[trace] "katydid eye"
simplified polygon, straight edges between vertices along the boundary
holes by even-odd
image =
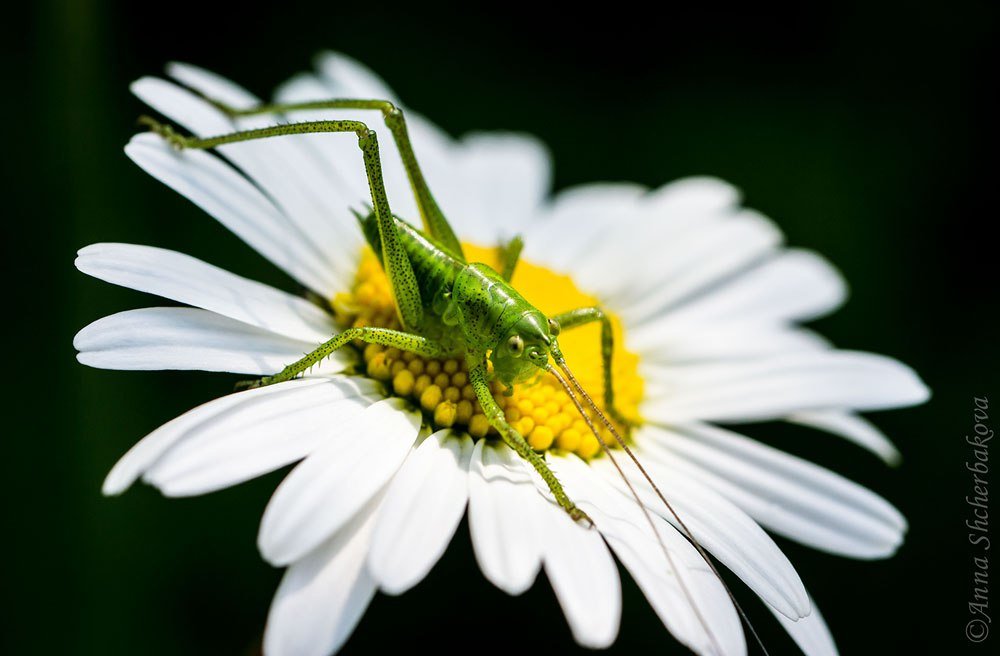
[[[548,325],[549,331],[551,336],[555,337],[559,335],[561,328],[559,323],[553,319],[549,318],[548,321]]]
[[[508,348],[515,357],[518,357],[524,353],[524,342],[520,335],[515,335],[510,337],[507,344]]]

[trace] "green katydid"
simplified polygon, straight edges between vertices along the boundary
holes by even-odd
[[[672,569],[676,565],[658,532],[650,514],[616,460],[589,413],[606,428],[637,467],[684,534],[722,581],[710,558],[636,458],[627,441],[609,417],[628,430],[630,423],[615,406],[612,366],[614,342],[610,319],[600,307],[587,307],[548,317],[533,306],[510,284],[523,243],[517,237],[502,246],[501,273],[482,263],[467,263],[461,243],[431,194],[412,147],[402,111],[388,100],[339,99],[292,104],[264,105],[248,109],[236,109],[215,101],[210,102],[231,117],[326,109],[379,109],[397,145],[421,218],[423,231],[392,214],[383,179],[376,132],[357,120],[326,120],[281,124],[205,138],[185,136],[147,116],[139,120],[178,149],[209,149],[228,144],[282,136],[321,133],[354,133],[362,151],[373,211],[358,220],[388,279],[401,330],[369,326],[348,328],[275,374],[247,383],[247,387],[267,386],[296,378],[335,352],[356,340],[406,351],[430,358],[463,358],[468,366],[469,381],[490,425],[497,431],[502,440],[537,471],[556,501],[573,519],[593,525],[591,518],[571,500],[544,459],[507,420],[489,386],[494,378],[509,388],[547,371],[558,381],[616,469],[641,509]],[[557,340],[561,331],[596,322],[600,324],[605,414],[571,372]],[[678,579],[696,614],[717,648],[718,644],[682,579]],[[750,624],[738,603],[732,599],[742,617]]]

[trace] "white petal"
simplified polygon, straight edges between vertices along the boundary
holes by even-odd
[[[539,522],[538,495],[526,466],[516,454],[504,445],[489,445],[484,439],[476,443],[471,459],[469,485],[469,525],[476,558],[485,577],[502,590],[512,595],[520,594],[530,587],[541,565],[542,553]]]
[[[245,108],[259,104],[259,99],[245,89],[231,81],[219,75],[196,66],[180,62],[170,62],[167,66],[167,71],[170,76],[187,86],[198,91],[207,97],[227,104],[233,107]]]
[[[664,220],[672,222],[679,221],[683,222],[706,215],[721,213],[737,207],[741,200],[741,194],[733,185],[720,179],[706,176],[695,176],[677,180],[661,187],[650,194],[650,200],[658,207],[658,212]]]
[[[393,398],[376,403],[364,411],[349,426],[345,426],[322,448],[314,452],[295,468],[276,490],[263,515],[257,545],[265,559],[277,566],[286,565],[309,553],[347,522],[380,491],[398,469],[416,438],[421,417],[400,399]]]
[[[560,192],[551,210],[528,233],[526,258],[570,274],[581,287],[598,296],[604,304],[620,313],[649,293],[639,293],[642,281],[636,278],[631,262],[645,262],[649,270],[657,270],[684,256],[684,251],[671,251],[672,245],[685,241],[689,235],[709,230],[734,212],[730,206],[738,197],[732,187],[712,179],[687,179],[648,193],[642,186],[620,184],[594,184]],[[623,262],[622,255],[625,251],[630,254],[629,262]],[[663,276],[658,275],[654,284],[661,285]]]
[[[690,544],[671,527],[654,515],[652,519],[671,556],[667,558],[650,529],[647,521],[635,504],[621,495],[576,458],[560,458],[550,457],[550,461],[571,497],[589,514],[622,563],[629,571],[665,625],[677,639],[699,654],[716,654],[720,652],[724,654],[744,654],[746,647],[739,619],[725,589],[712,571]]]
[[[739,257],[727,259],[727,254],[753,250],[757,243],[764,242],[764,251],[774,239],[775,231],[766,220],[752,216],[734,221],[732,204],[738,197],[732,187],[711,179],[688,179],[648,193],[642,186],[625,184],[600,184],[586,185],[561,192],[539,220],[526,231],[525,258],[571,275],[580,287],[599,297],[606,306],[624,315],[633,307],[673,281],[697,287],[705,283],[695,281],[713,271],[732,269]],[[655,272],[638,281],[634,273],[633,262],[644,262],[648,271]],[[725,242],[727,236],[732,246],[714,254],[712,241]],[[713,257],[700,258],[694,251],[696,246]],[[740,238],[743,232],[751,232],[749,240]],[[695,260],[677,270],[678,263],[687,261]],[[621,257],[624,252],[630,253],[627,262]],[[646,280],[652,289],[641,288]]]
[[[338,650],[350,636],[374,595],[377,587],[364,566],[376,512],[377,500],[361,511],[333,537],[307,555],[290,566],[286,572],[277,591],[268,616],[263,649],[266,656],[328,656]]]
[[[804,617],[810,612],[806,592],[795,569],[771,538],[743,511],[705,485],[676,471],[662,472],[656,461],[645,457],[641,448],[635,448],[636,454],[662,493],[700,544],[738,576],[766,602],[783,614],[793,618]],[[623,457],[617,458],[646,507],[683,531],[675,517],[655,494],[632,463]],[[625,497],[624,503],[635,503],[633,497],[610,462],[604,458],[593,462],[589,465]]]
[[[148,132],[134,136],[125,150],[127,155],[147,172],[183,195],[214,217],[261,254],[306,286],[319,293],[331,296],[342,288],[339,280],[331,271],[324,255],[318,252],[310,237],[302,233],[250,182],[218,158],[203,151],[175,151],[159,136]]]
[[[705,425],[693,424],[669,431],[648,425],[641,430],[641,438],[647,457],[657,459],[663,467],[663,477],[675,469],[702,481],[722,494],[768,529],[818,549],[857,558],[876,558],[890,556],[902,541],[906,526],[905,519],[893,506],[871,491],[819,466],[732,432]]]
[[[130,244],[101,243],[88,246],[80,250],[75,264],[80,271],[102,280],[205,309],[290,338],[317,343],[328,339],[338,332],[331,318],[318,307],[304,299],[236,275],[192,257],[170,250]]]
[[[797,412],[835,407],[869,411],[919,404],[928,398],[928,390],[912,370],[896,360],[875,354],[845,351],[802,351],[784,355],[745,361],[684,365],[680,366],[642,365],[641,376],[651,383],[649,394],[641,409],[642,415],[654,421],[674,423],[692,420],[731,421],[750,421],[777,418]]]
[[[710,178],[687,178],[650,191],[639,185],[623,183],[600,183],[584,185],[561,191],[545,214],[526,236],[525,256],[533,261],[540,262],[562,271],[570,271],[589,282],[600,283],[598,275],[592,281],[587,276],[594,264],[594,249],[604,250],[603,245],[613,242],[614,267],[621,269],[621,245],[632,250],[648,248],[656,254],[666,240],[691,229],[701,229],[705,222],[728,214],[738,200],[738,192],[729,184]],[[644,244],[640,235],[655,235],[654,243]]]
[[[202,97],[182,87],[161,78],[147,76],[134,81],[129,88],[135,96],[176,124],[176,126],[190,131],[200,136],[215,136],[225,134],[236,130],[232,120]],[[241,101],[234,102],[234,96],[219,99],[239,107],[246,107],[256,103]]]
[[[363,161],[358,155],[352,135],[328,133],[290,136],[249,144],[259,152],[249,154],[237,153],[235,157],[249,157],[249,162],[233,159],[258,182],[287,214],[326,256],[330,267],[343,285],[350,284],[354,273],[353,260],[364,241],[350,208],[359,208],[357,196],[351,192],[336,167],[330,166],[321,145],[336,144],[336,151],[343,159],[343,165],[364,173]],[[238,129],[245,129],[305,120],[299,114],[285,116],[265,115],[238,118],[233,122]],[[225,93],[225,88],[205,84],[194,87],[212,98],[217,91]],[[359,189],[365,194],[360,198],[366,203],[370,197],[366,179]],[[232,102],[237,106],[252,106],[260,101],[242,103]]]
[[[461,208],[460,221],[462,238],[483,245],[493,245],[522,232],[534,219],[550,188],[551,176],[551,164],[548,152],[540,141],[527,135],[508,133],[474,133],[463,138],[455,155],[458,169],[463,178],[463,196],[470,200]],[[448,203],[450,213],[458,210]]]
[[[372,381],[362,378],[328,378],[283,382],[283,392],[259,397],[249,397],[242,403],[199,414],[199,421],[181,431],[171,428],[170,432],[175,435],[175,445],[147,470],[143,480],[157,487],[167,496],[186,496],[206,493],[236,484],[296,461],[321,448],[371,404],[382,398],[379,386]],[[155,438],[155,432],[145,439]]]
[[[395,96],[385,81],[370,69],[355,59],[341,53],[332,51],[328,51],[320,54],[316,59],[316,67],[331,86],[335,97],[396,100]]]
[[[217,149],[261,187],[283,212],[289,226],[306,237],[341,289],[349,284],[353,273],[350,266],[361,243],[361,237],[354,219],[349,210],[356,200],[352,195],[344,197],[339,179],[312,146],[312,135],[298,135],[225,145]],[[284,118],[276,115],[259,115],[229,119],[202,98],[162,80],[144,78],[133,85],[133,92],[159,111],[201,137],[289,122]],[[168,69],[170,74],[209,98],[222,100],[233,106],[243,108],[259,105],[259,100],[233,83],[201,69],[183,64],[172,64]],[[346,151],[346,157],[354,166],[364,168],[358,152]],[[327,135],[357,149],[350,134]]]
[[[641,279],[626,289],[629,293],[621,303],[621,312],[631,324],[640,324],[663,313],[679,303],[724,278],[735,274],[773,252],[782,243],[782,235],[773,223],[758,213],[744,209],[737,215],[722,221],[705,222],[701,228],[689,230],[681,235],[658,244],[654,237],[645,242],[658,245],[656,252],[646,259],[648,264]]]
[[[815,602],[810,600],[812,611],[810,615],[797,621],[793,621],[771,609],[781,624],[806,656],[837,656],[838,652],[832,636]]]
[[[371,202],[368,182],[363,165],[358,165],[356,144],[338,134],[316,134],[293,138],[304,142],[322,163],[330,175],[336,195],[344,201],[346,206],[361,209]],[[378,110],[301,110],[287,116],[295,121],[342,120],[360,120],[385,138],[378,140],[383,169],[383,176],[388,178],[388,194],[392,211],[399,216],[415,217],[415,205],[405,206],[406,199],[399,198],[396,190],[392,185],[403,172],[397,157],[393,158],[395,146],[383,128],[383,117]],[[288,104],[352,97],[348,95],[338,94],[321,78],[310,74],[299,74],[280,86],[275,95],[276,102]]]
[[[463,220],[472,192],[466,187],[462,173],[455,156],[452,140],[414,111],[405,110],[409,136],[423,174],[445,214],[455,220]],[[314,110],[295,112],[295,120],[349,119],[362,121],[378,134],[383,180],[393,212],[415,224],[420,222],[417,206],[396,145],[384,123],[384,118],[379,110]],[[341,183],[338,187],[345,199],[356,199],[350,204],[362,209],[371,203],[364,167],[358,165],[357,145],[334,135],[309,135],[309,142]],[[374,90],[364,83],[357,85],[354,80],[343,81],[326,76],[298,75],[280,88],[276,97],[283,102],[298,102],[344,98],[365,98],[380,99],[386,97],[369,94]],[[456,224],[456,230],[462,235],[462,224]]]
[[[404,106],[382,78],[356,60],[337,52],[326,52],[317,57],[316,66],[319,73],[318,79],[325,90],[325,98],[357,98],[386,99],[405,109],[407,125],[413,148],[425,177],[446,214],[455,220],[461,221],[461,215],[453,212],[450,202],[456,193],[465,193],[453,155],[453,139],[421,115]],[[387,137],[380,140],[384,178],[396,213],[416,222],[416,208],[394,141]],[[365,119],[368,125],[382,134],[386,132],[379,112],[372,112],[370,119]]]
[[[604,532],[615,553],[634,579],[666,628],[681,642],[697,653],[706,655],[721,654],[741,656],[746,655],[746,644],[740,620],[724,588],[710,569],[694,560],[697,556],[690,545],[674,532],[668,533],[658,521],[658,532],[663,534],[668,548],[674,555],[684,587],[678,583],[678,577],[667,566],[662,552],[649,537],[628,531],[624,523]],[[693,610],[692,603],[697,606],[697,613]]]
[[[574,272],[576,262],[593,262],[587,255],[593,244],[607,238],[607,232],[612,227],[617,228],[620,222],[632,220],[638,202],[647,191],[641,185],[601,183],[579,186],[560,192],[543,219],[532,225],[525,232],[524,258],[562,272]]]
[[[463,160],[458,155],[459,147],[451,137],[420,114],[408,109],[406,116],[414,151],[420,163],[421,169],[441,209],[449,220],[460,239],[469,239],[475,236],[468,229],[477,222],[465,218],[466,210],[474,217],[481,211],[482,200],[479,196],[479,188],[468,180],[468,172],[463,170]],[[412,224],[419,225],[418,214],[413,214]],[[412,191],[406,194],[412,196]]]
[[[116,495],[122,493],[149,468],[193,429],[219,415],[245,404],[267,403],[267,397],[286,394],[290,389],[298,389],[322,383],[324,379],[308,379],[285,382],[266,387],[236,393],[216,399],[195,408],[163,425],[135,444],[114,466],[103,483],[102,492],[107,495]]]
[[[384,99],[404,107],[382,79],[358,62],[344,55],[330,52],[317,57],[316,65],[319,75],[298,75],[279,90],[277,97],[283,101],[324,100],[334,98]],[[461,190],[461,183],[453,174],[456,170],[450,154],[452,140],[414,111],[404,108],[411,142],[423,173],[444,211],[455,220],[461,215],[453,214],[449,201],[455,187]],[[394,213],[415,222],[419,219],[415,203],[395,144],[384,124],[380,111],[364,110],[324,110],[300,114],[312,121],[318,118],[349,118],[363,121],[380,135],[380,149],[384,181]],[[342,179],[352,182],[351,187],[360,192],[359,198],[367,203],[369,199],[364,171],[355,166],[347,169],[343,165],[343,158],[330,155],[340,149],[328,140],[321,150]]]
[[[473,445],[471,437],[444,430],[430,435],[406,460],[388,487],[385,499],[376,524],[367,566],[381,589],[390,594],[402,594],[423,579],[444,553],[464,513],[468,494],[468,471]]]
[[[705,326],[693,331],[690,325],[680,324],[672,327],[668,322],[647,323],[634,329],[630,328],[626,336],[628,350],[640,355],[640,361],[645,363],[671,366],[693,364],[705,361],[726,361],[784,355],[794,351],[813,350],[829,348],[829,343],[816,334],[801,328],[739,321],[722,325]]]
[[[356,60],[338,52],[326,52],[317,57],[316,68],[319,74],[318,80],[325,90],[323,98],[362,98],[388,100],[403,108],[403,104],[382,78]],[[451,195],[453,188],[460,185],[455,176],[440,177],[438,167],[444,163],[449,174],[453,171],[448,153],[451,149],[451,138],[415,111],[404,108],[411,141],[423,172],[439,201]],[[385,138],[380,140],[384,176],[396,213],[411,219],[416,219],[416,210],[393,140]],[[379,112],[372,112],[366,123],[381,134],[386,133]],[[441,206],[448,215],[451,207],[445,201]],[[356,117],[358,111],[352,110]]]
[[[579,645],[593,649],[606,648],[614,642],[619,629],[621,613],[621,585],[616,565],[598,531],[589,529],[573,521],[565,511],[553,503],[543,502],[540,507],[543,517],[543,553],[545,570],[576,641]]]
[[[838,272],[821,256],[806,250],[789,249],[779,255],[688,302],[661,317],[662,321],[707,325],[721,321],[805,321],[828,313],[841,304],[846,297],[846,284]]]
[[[163,370],[167,369],[217,371],[258,375],[273,374],[315,348],[318,344],[287,338],[204,310],[192,308],[144,308],[119,313],[97,320],[81,330],[74,339],[74,346],[80,351],[77,357],[81,363],[98,368],[132,370]],[[341,370],[345,364],[352,361],[350,353],[340,350],[322,365],[313,369],[313,373],[328,373]]]
[[[883,459],[888,465],[897,466],[901,461],[902,457],[895,445],[875,426],[864,418],[849,412],[834,410],[820,410],[816,411],[797,413],[789,416],[788,420],[794,423],[819,429],[841,436],[873,452]]]

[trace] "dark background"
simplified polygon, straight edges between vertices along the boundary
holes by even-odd
[[[942,5],[834,3],[802,7],[668,8],[646,15],[617,3],[555,15],[507,4],[461,11],[418,3],[404,9],[366,2],[215,6],[209,3],[106,3],[83,1],[26,3],[4,12],[2,177],[6,193],[3,247],[8,342],[4,478],[6,503],[4,597],[13,608],[4,613],[4,654],[252,654],[280,573],[260,561],[254,545],[259,517],[280,473],[204,498],[168,500],[143,485],[114,500],[99,495],[100,482],[111,465],[138,437],[185,410],[232,388],[230,377],[198,373],[136,373],[89,370],[75,363],[71,338],[82,325],[109,313],[156,301],[88,278],[73,269],[74,250],[95,241],[123,241],[175,248],[249,276],[287,287],[289,282],[199,210],[140,171],[121,152],[143,108],[127,91],[128,82],[178,58],[228,75],[263,96],[326,47],[345,51],[378,70],[408,103],[456,136],[470,129],[518,129],[542,136],[554,153],[556,187],[595,180],[632,180],[655,186],[689,174],[715,174],[743,188],[748,203],[778,221],[793,244],[822,251],[843,271],[853,290],[847,306],[815,326],[839,346],[886,353],[914,366],[935,392],[923,407],[874,416],[905,454],[903,467],[892,471],[858,448],[810,430],[762,426],[748,432],[851,476],[895,502],[912,522],[907,541],[895,559],[867,564],[821,554],[780,539],[827,618],[844,654],[988,652],[1000,636],[971,648],[963,636],[973,575],[965,521],[972,479],[964,470],[974,394],[1000,404],[996,373],[995,205],[984,206],[995,190],[990,142],[995,114],[986,97],[997,77],[987,49],[996,38],[992,3],[961,0]],[[429,579],[401,598],[377,597],[343,653],[419,648],[439,651],[570,652],[572,640],[543,576],[524,598],[507,598],[480,577],[464,527]],[[624,618],[615,653],[682,653],[626,576]],[[768,612],[741,593],[773,653],[794,653]]]

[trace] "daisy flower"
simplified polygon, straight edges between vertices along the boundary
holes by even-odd
[[[497,265],[497,244],[522,234],[526,247],[511,284],[546,315],[600,304],[612,317],[617,404],[634,421],[630,444],[699,544],[759,596],[807,655],[836,653],[830,633],[792,565],[767,532],[834,554],[863,559],[887,558],[902,542],[907,522],[888,501],[837,474],[720,426],[781,419],[841,436],[894,463],[898,451],[860,412],[905,406],[926,401],[929,392],[910,368],[885,356],[839,350],[798,324],[829,312],[844,302],[846,286],[832,266],[814,252],[784,247],[781,233],[767,218],[742,206],[736,189],[714,178],[688,178],[653,190],[626,184],[592,184],[549,195],[550,165],[545,147],[528,135],[485,133],[454,140],[414,112],[407,112],[411,138],[426,178],[472,260]],[[332,654],[345,643],[377,591],[399,595],[419,582],[441,557],[466,511],[476,558],[486,579],[513,596],[529,588],[543,568],[577,643],[606,648],[617,636],[622,608],[618,561],[637,583],[668,630],[695,653],[745,654],[743,626],[726,589],[646,482],[619,457],[670,554],[669,563],[642,512],[566,394],[551,376],[495,394],[509,422],[540,452],[595,528],[576,523],[556,505],[534,470],[496,439],[470,388],[464,362],[430,359],[380,346],[353,345],[340,350],[302,378],[229,395],[195,408],[145,436],[116,464],[103,485],[104,494],[119,495],[139,478],[170,496],[202,495],[295,463],[264,510],[257,543],[266,561],[286,569],[268,616],[263,649],[271,656]],[[79,361],[94,367],[131,370],[194,369],[258,377],[273,374],[349,326],[397,326],[388,284],[353,215],[371,198],[355,140],[343,135],[302,135],[226,145],[213,152],[177,151],[153,133],[133,137],[125,153],[143,169],[192,201],[309,291],[297,296],[242,277],[180,253],[147,246],[107,243],[83,247],[75,264],[85,274],[181,304],[132,310],[98,319],[75,338]],[[167,79],[142,78],[131,88],[149,107],[195,135],[210,136],[287,120],[273,115],[231,119],[205,97],[242,109],[262,102],[236,85],[193,66],[174,64]],[[315,73],[297,75],[276,93],[280,102],[343,98],[398,99],[375,74],[343,55],[326,54]],[[599,328],[593,325],[559,335],[562,352],[594,399],[602,398]],[[383,138],[382,164],[393,211],[410,219],[419,216],[395,144]],[[383,131],[378,112],[304,111],[293,120],[351,117]]]

